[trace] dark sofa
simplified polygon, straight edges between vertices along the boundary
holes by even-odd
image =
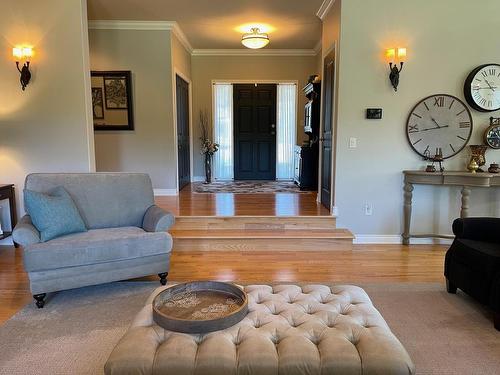
[[[494,314],[494,327],[500,331],[500,218],[466,218],[464,219],[456,219],[453,224],[453,231],[456,237],[446,254],[444,271],[448,293],[455,293],[458,288],[492,309]]]

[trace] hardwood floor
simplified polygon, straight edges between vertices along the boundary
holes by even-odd
[[[177,216],[234,216],[238,215],[281,216],[314,216],[329,215],[328,210],[316,202],[316,192],[296,194],[290,193],[268,194],[240,194],[224,193],[214,194],[196,193],[192,192],[192,187],[190,183],[180,192],[178,196],[164,196],[156,198],[157,204]]]
[[[180,216],[177,228],[177,241],[183,236],[192,236],[193,229],[197,231],[197,237],[234,237],[239,237],[244,230],[246,237],[255,237],[256,241],[270,241],[268,231],[274,231],[273,239],[289,231],[286,240],[297,242],[293,250],[277,251],[277,246],[268,246],[266,251],[256,245],[257,250],[235,248],[230,250],[202,251],[204,244],[184,244],[182,251],[173,250],[169,280],[179,282],[193,280],[219,280],[249,283],[304,282],[344,282],[349,283],[384,282],[442,282],[444,257],[447,247],[435,245],[349,245],[349,251],[342,246],[327,250],[322,247],[308,244],[301,247],[298,239],[306,241],[304,232],[314,232],[329,231],[328,238],[335,231],[342,233],[342,229],[335,229],[335,220],[325,208],[316,203],[316,194],[199,194],[191,192],[191,187],[187,186],[178,196],[158,197],[157,204],[170,211],[176,216]],[[0,246],[0,324],[9,318],[26,304],[32,302],[27,276],[24,271],[22,261],[22,249],[16,249],[12,246]],[[156,275],[138,280],[158,280]],[[309,216],[301,219],[293,216]],[[271,216],[281,216],[278,220]]]
[[[430,245],[353,245],[353,251],[294,251],[279,252],[247,251],[219,251],[215,252],[191,251],[173,252],[169,280],[174,281],[203,280],[218,280],[244,282],[344,282],[352,283],[371,282],[443,282],[443,265],[446,246]],[[21,250],[10,246],[0,247],[0,324],[9,318],[27,303],[32,303],[27,277],[23,270]],[[158,280],[157,276],[145,279]]]

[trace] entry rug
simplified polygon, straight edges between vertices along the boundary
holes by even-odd
[[[299,187],[294,183],[290,181],[246,181],[218,181],[207,184],[200,182],[193,183],[193,192],[198,193],[223,193],[244,194],[267,193],[311,193],[307,191],[301,191]]]

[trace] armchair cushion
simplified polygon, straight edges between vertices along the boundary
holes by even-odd
[[[170,213],[155,205],[149,207],[145,214],[143,221],[143,229],[148,232],[162,232],[167,230],[173,225],[175,220],[173,215]]]
[[[80,232],[85,232],[87,229],[76,206],[67,191],[61,186],[52,189],[49,194],[42,193],[24,189],[24,196],[26,209],[31,218],[34,225],[40,233],[40,238],[42,243],[63,235]]]
[[[452,227],[454,233],[457,238],[481,241],[500,244],[500,237],[497,232],[500,232],[500,218],[482,217],[475,217],[473,218],[460,218],[455,220]]]
[[[456,239],[453,244],[450,250],[453,255],[454,262],[458,263],[465,266],[482,277],[491,281],[500,268],[500,245],[494,243],[479,241],[464,239]]]
[[[142,228],[134,227],[121,227],[119,228],[96,229],[86,232],[73,234],[57,238],[47,242],[32,245],[24,249],[24,264],[27,272],[49,270],[67,267],[74,267],[139,258],[170,253],[173,238],[166,232],[154,233],[147,233]]]
[[[34,226],[29,215],[24,215],[19,221],[15,227],[13,231],[13,238],[14,242],[23,246],[31,245],[40,242],[40,234],[38,230]]]

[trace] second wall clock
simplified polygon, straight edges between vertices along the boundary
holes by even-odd
[[[464,85],[464,95],[469,105],[478,111],[485,112],[495,111],[500,109],[500,65],[496,64],[486,64],[476,67],[468,76]]]

